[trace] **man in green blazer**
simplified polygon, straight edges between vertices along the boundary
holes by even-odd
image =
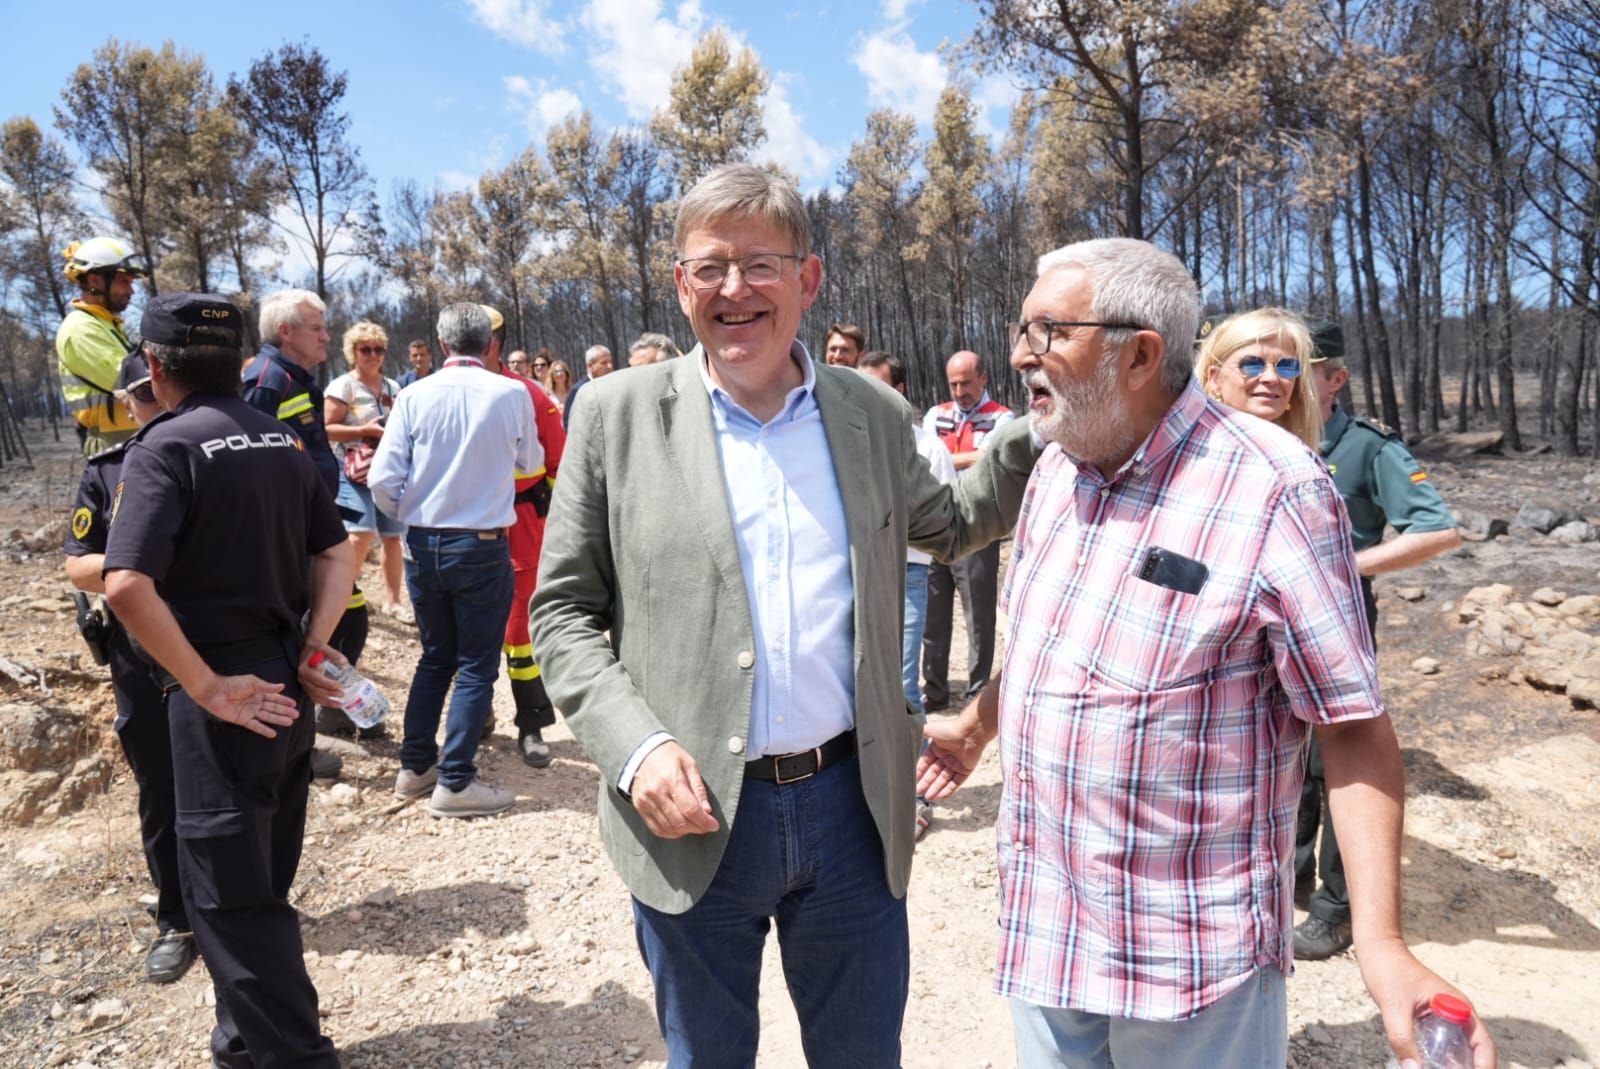
[[[906,404],[886,386],[853,371],[816,364],[796,339],[801,317],[823,282],[802,199],[785,180],[739,164],[709,174],[681,201],[676,226],[676,292],[700,343],[687,359],[628,370],[595,382],[574,421],[547,528],[532,616],[533,641],[551,696],[600,770],[599,817],[604,844],[633,895],[636,924],[672,1066],[752,1066],[757,1051],[759,958],[773,918],[810,1065],[896,1067],[910,965],[905,903],[915,832],[914,772],[923,721],[906,707],[900,678],[905,546],[908,540],[947,560],[999,539],[1014,522],[1036,453],[1025,420],[995,438],[982,461],[954,487],[938,484],[915,449]]]

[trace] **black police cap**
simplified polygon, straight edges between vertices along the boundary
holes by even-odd
[[[140,334],[145,341],[178,347],[209,345],[238,349],[242,347],[243,325],[241,312],[226,298],[216,294],[194,293],[162,294],[149,302],[141,320]]]
[[[124,392],[134,389],[141,384],[150,380],[151,374],[147,363],[142,354],[136,353],[125,358],[120,368],[113,387],[115,391]]]
[[[1343,358],[1345,354],[1344,338],[1341,324],[1330,320],[1320,320],[1309,324],[1309,330],[1314,350],[1313,361],[1318,361]]]

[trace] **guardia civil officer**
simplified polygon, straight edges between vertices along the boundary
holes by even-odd
[[[113,728],[138,787],[138,807],[144,855],[158,897],[154,912],[158,932],[145,957],[145,978],[152,983],[170,983],[182,978],[196,958],[195,944],[181,896],[174,818],[173,770],[165,702],[150,665],[134,648],[114,615],[101,610],[91,619],[101,627],[99,642],[110,668],[117,713]],[[68,578],[80,591],[103,593],[102,571],[109,520],[116,501],[126,447],[125,440],[89,458],[81,477],[64,548]],[[141,354],[126,357],[113,385],[115,395],[141,427],[161,412],[151,385],[149,370]]]
[[[1310,327],[1315,350],[1311,359],[1312,377],[1321,406],[1324,429],[1320,452],[1344,500],[1350,520],[1369,633],[1375,640],[1376,606],[1371,577],[1412,567],[1460,545],[1460,537],[1453,517],[1424,470],[1395,431],[1376,421],[1353,416],[1337,406],[1337,397],[1350,377],[1344,362],[1343,328],[1326,320]],[[1294,931],[1294,952],[1296,960],[1321,960],[1351,946],[1350,907],[1343,865],[1332,821],[1325,819],[1327,791],[1320,750],[1313,734],[1299,811],[1296,845],[1296,899],[1307,907],[1310,915]],[[1383,542],[1386,524],[1394,526],[1398,536]],[[1321,857],[1316,856],[1319,826],[1321,831]]]
[[[337,687],[306,664],[316,649],[343,661],[326,643],[350,590],[355,564],[334,502],[298,437],[239,399],[241,318],[227,299],[211,294],[171,294],[152,300],[140,324],[155,394],[168,413],[149,423],[128,447],[104,561],[107,598],[132,637],[168,675],[167,702],[174,765],[179,867],[187,916],[215,986],[217,1023],[211,1042],[214,1064],[227,1069],[284,1065],[312,1069],[339,1065],[330,1040],[320,1034],[316,993],[304,967],[298,915],[287,901],[303,841],[313,733],[309,701],[333,700]]]

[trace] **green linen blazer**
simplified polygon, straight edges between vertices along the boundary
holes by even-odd
[[[719,866],[739,804],[751,710],[754,631],[698,347],[685,358],[612,373],[590,384],[575,412],[547,523],[531,617],[533,645],[549,694],[600,771],[598,821],[606,851],[634,896],[661,912],[683,913],[704,893]],[[1013,421],[990,440],[982,459],[953,486],[940,485],[914,447],[909,405],[889,387],[854,371],[817,364],[815,394],[846,514],[855,602],[855,725],[864,795],[883,843],[886,876],[894,895],[906,893],[915,833],[915,772],[923,722],[904,701],[901,677],[905,551],[908,540],[946,561],[1003,537],[1014,524],[1036,455],[1026,420]],[[670,732],[698,763],[720,831],[673,840],[655,837],[617,785],[622,768],[641,742],[657,731]]]

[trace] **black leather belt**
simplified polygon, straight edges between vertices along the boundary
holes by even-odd
[[[856,737],[853,729],[839,734],[816,748],[791,754],[771,755],[748,761],[744,773],[746,778],[786,784],[809,778],[823,769],[847,758],[856,751]]]

